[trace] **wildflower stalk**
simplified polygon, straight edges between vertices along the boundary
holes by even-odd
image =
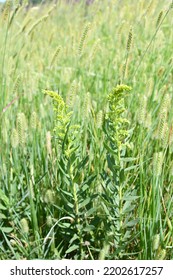
[[[67,133],[69,129],[71,120],[71,117],[73,112],[69,110],[69,108],[65,103],[62,97],[57,93],[52,91],[46,90],[43,92],[53,98],[54,104],[54,110],[56,115],[54,132],[56,133],[57,141],[58,139],[58,144],[61,146],[62,150],[66,150],[70,149],[70,144],[69,140],[71,139],[67,139]],[[67,145],[69,147],[64,147]],[[66,135],[66,139],[65,137]]]
[[[130,212],[128,218],[126,217],[127,213],[124,210],[124,206],[126,203],[125,192],[129,197],[131,196],[132,201],[135,199],[132,194],[134,192],[127,190],[127,183],[125,183],[125,169],[123,161],[125,157],[126,149],[128,146],[128,141],[129,133],[127,128],[128,120],[124,117],[125,107],[124,103],[124,99],[127,94],[131,89],[131,88],[125,85],[119,85],[112,90],[108,97],[109,110],[106,116],[105,121],[104,128],[106,135],[105,143],[104,144],[107,151],[107,160],[108,172],[104,175],[105,187],[106,194],[104,198],[109,200],[110,206],[108,210],[111,214],[112,218],[112,221],[110,226],[113,230],[114,246],[116,249],[113,257],[116,257],[121,258],[125,248],[128,244],[128,238],[126,238],[128,224],[134,226],[136,221],[127,221],[127,219],[130,219]]]
[[[69,204],[67,208],[69,212],[69,205],[71,205],[71,214],[74,221],[73,226],[74,234],[76,234],[78,238],[78,242],[79,246],[75,244],[75,248],[79,250],[79,255],[82,260],[83,253],[83,232],[82,228],[81,219],[79,215],[79,211],[80,191],[82,194],[82,187],[80,190],[78,180],[77,182],[76,177],[78,170],[79,163],[76,159],[80,157],[78,151],[79,145],[74,146],[74,142],[75,136],[78,130],[78,125],[71,125],[71,120],[73,112],[70,108],[64,101],[63,99],[58,93],[47,90],[43,92],[47,94],[53,98],[54,104],[54,110],[56,114],[55,127],[54,129],[60,150],[60,155],[58,161],[58,166],[62,172],[61,176],[61,180],[64,180],[64,176],[66,176],[66,180],[68,189],[68,193],[70,193],[70,199]],[[65,198],[67,202],[69,199],[68,194]],[[68,254],[69,249],[65,252]],[[62,197],[64,198],[65,193]],[[80,213],[81,215],[81,208]]]

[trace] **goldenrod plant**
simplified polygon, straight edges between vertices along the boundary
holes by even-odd
[[[127,95],[131,89],[129,86],[121,84],[115,87],[108,96],[109,109],[105,118],[104,128],[106,136],[104,144],[107,152],[106,154],[107,160],[107,168],[102,175],[103,179],[103,186],[104,190],[103,195],[103,204],[109,217],[107,217],[110,230],[108,230],[107,244],[111,247],[109,255],[112,259],[126,258],[127,248],[134,242],[136,225],[140,221],[135,216],[135,209],[138,197],[137,194],[137,189],[132,183],[126,175],[128,169],[127,164],[135,161],[135,158],[129,157],[127,151],[130,145],[129,141],[130,135],[128,128],[129,123],[125,116],[125,110],[126,112],[124,101],[127,97]],[[136,167],[133,163],[132,169],[135,170]]]
[[[91,237],[91,232],[95,227],[92,223],[93,218],[90,215],[97,211],[94,207],[94,200],[98,196],[88,189],[92,184],[96,176],[90,176],[89,178],[85,178],[83,174],[85,167],[87,170],[88,156],[84,158],[81,157],[81,151],[82,143],[76,141],[77,134],[81,133],[79,125],[73,123],[73,112],[58,93],[47,90],[43,91],[53,98],[55,115],[55,121],[54,136],[58,145],[59,155],[56,163],[59,170],[57,175],[58,177],[58,183],[55,190],[59,199],[54,201],[51,190],[47,190],[45,197],[46,201],[57,205],[55,206],[60,212],[59,217],[62,222],[58,224],[57,221],[52,227],[54,234],[54,238],[66,237],[63,241],[63,251],[66,256],[72,255],[76,258],[84,259],[87,251],[88,251],[87,246],[85,246],[85,242],[87,242],[87,238]]]

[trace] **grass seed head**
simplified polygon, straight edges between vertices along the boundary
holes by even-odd
[[[26,234],[30,233],[29,232],[29,229],[28,222],[26,218],[22,218],[20,221],[21,228],[23,233]]]
[[[84,46],[85,44],[85,42],[87,38],[89,31],[91,27],[91,23],[87,23],[84,28],[81,36],[78,49],[78,53],[79,57],[82,55]]]
[[[49,189],[48,189],[45,194],[44,199],[44,201],[48,204],[54,204],[55,200],[55,195],[53,191]]]
[[[162,10],[159,14],[159,15],[156,22],[156,28],[158,28],[160,24],[163,14],[163,12]]]
[[[53,224],[52,217],[50,215],[46,217],[46,223],[48,227],[51,227]]]
[[[164,156],[162,151],[160,152],[158,152],[154,154],[153,159],[153,170],[154,174],[156,177],[161,175],[162,171],[163,161]]]
[[[17,148],[19,144],[19,137],[18,132],[14,127],[11,134],[11,144],[13,148]]]
[[[156,234],[155,236],[154,234],[153,241],[153,251],[157,251],[159,247],[160,243],[160,234]]]
[[[36,111],[32,112],[31,118],[30,123],[31,121],[31,127],[34,129],[36,129],[38,125],[38,117],[36,112],[34,112]]]
[[[17,115],[16,126],[17,124],[17,129],[19,140],[20,145],[24,146],[26,142],[26,138],[27,136],[26,132],[28,128],[26,117],[24,113],[18,113]]]
[[[133,34],[132,27],[129,32],[127,43],[127,46],[126,46],[128,53],[130,51],[132,43]]]
[[[161,249],[160,246],[156,255],[156,259],[159,260],[164,260],[166,256],[166,249]]]
[[[102,128],[103,120],[103,112],[101,109],[97,114],[96,118],[96,122],[97,128]]]

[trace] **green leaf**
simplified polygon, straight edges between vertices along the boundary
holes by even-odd
[[[83,192],[84,192],[90,187],[88,185],[84,185],[81,187],[82,191]]]
[[[5,233],[9,233],[13,231],[13,228],[9,227],[0,227],[0,230],[4,232]]]
[[[75,208],[74,207],[74,204],[69,201],[68,200],[66,196],[62,193],[61,192],[61,196],[65,204],[66,205],[71,209]]]
[[[65,148],[65,143],[66,143],[69,130],[71,122],[70,119],[67,125],[65,134],[64,138],[62,142],[62,149],[64,152]]]
[[[125,170],[125,172],[128,171],[136,169],[139,165],[135,165],[125,168],[124,172]]]
[[[122,212],[125,213],[131,212],[136,206],[133,202],[133,205],[131,201],[126,201],[123,207]]]
[[[104,146],[109,153],[115,155],[116,153],[117,152],[109,147],[111,146],[108,146],[104,141],[103,145],[104,143]]]
[[[132,196],[130,195],[128,196],[129,195],[123,197],[124,202],[125,201],[131,201],[139,199],[140,196]]]
[[[91,225],[87,225],[83,230],[83,231],[88,232],[95,230],[95,226]]]
[[[71,208],[72,210],[74,208],[74,204],[73,204],[69,202],[67,202],[67,206]]]
[[[127,157],[125,158],[121,158],[122,161],[127,162],[131,162],[137,160],[137,158]]]
[[[79,249],[79,245],[72,245],[68,250],[67,248],[66,254],[70,253],[78,249]]]
[[[69,228],[71,225],[71,223],[65,222],[61,223],[59,223],[59,227],[64,228]]]
[[[78,165],[78,167],[77,165],[78,170],[82,168],[88,163],[89,158],[88,154]]]
[[[76,234],[74,234],[74,235],[71,239],[69,243],[71,244],[76,240],[78,239],[79,241],[79,236]]]
[[[69,192],[66,191],[62,189],[60,191],[66,195],[72,198],[73,198],[73,195]]]
[[[83,207],[84,207],[91,202],[91,198],[89,197],[86,199],[81,203],[79,203],[79,209]]]
[[[2,213],[0,213],[0,219],[6,219],[7,217]]]
[[[97,176],[98,175],[93,175],[89,176],[86,180],[82,185],[82,186],[86,184],[89,185],[92,183]]]
[[[113,219],[112,218],[110,214],[109,207],[108,209],[107,205],[110,206],[110,205],[106,200],[100,204],[103,206],[105,214],[106,214],[109,219]],[[111,206],[113,206],[112,204]]]
[[[123,168],[120,172],[119,178],[120,176],[120,181],[121,183],[124,182],[125,179],[124,170]]]
[[[0,210],[6,210],[6,207],[4,206],[0,203]]]
[[[97,209],[96,208],[92,208],[85,213],[85,217],[88,217],[95,213]]]
[[[71,166],[78,160],[79,156],[80,155],[78,155],[74,152],[80,147],[78,146],[76,147],[71,149],[70,152],[71,153],[72,153],[68,161],[67,168],[67,170],[70,170]]]
[[[9,199],[0,188],[0,200],[1,200],[7,205],[9,205]]]
[[[123,226],[128,227],[134,227],[139,221],[139,219],[135,219],[130,221],[129,221]]]

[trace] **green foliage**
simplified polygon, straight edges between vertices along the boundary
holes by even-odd
[[[54,109],[56,114],[55,127],[55,136],[60,146],[61,144],[61,153],[56,163],[59,169],[58,176],[58,185],[56,189],[59,198],[56,206],[62,214],[60,220],[64,221],[58,224],[59,227],[58,232],[60,236],[65,236],[65,239],[62,244],[63,246],[62,250],[66,257],[70,256],[76,258],[84,259],[87,254],[87,248],[84,244],[90,239],[95,228],[91,214],[93,215],[96,210],[94,206],[95,199],[97,195],[93,193],[92,185],[96,176],[94,175],[87,179],[82,176],[81,178],[81,174],[88,165],[88,157],[82,159],[80,153],[82,143],[78,143],[77,147],[75,136],[80,127],[72,124],[71,120],[73,112],[69,110],[69,108],[66,104],[61,96],[55,92],[46,90],[44,92],[53,98],[54,104]],[[44,198],[51,203],[54,204],[51,191],[48,190]],[[68,215],[69,222],[63,217]]]
[[[103,199],[104,207],[108,216],[109,231],[108,232],[107,242],[111,247],[111,258],[114,259],[124,258],[128,249],[127,249],[133,241],[136,227],[138,220],[134,218],[135,216],[136,199],[138,198],[136,189],[129,184],[126,178],[125,160],[127,162],[135,159],[130,158],[126,158],[127,149],[129,142],[129,133],[127,128],[128,120],[124,117],[125,109],[124,100],[127,92],[131,90],[131,88],[125,85],[117,85],[108,96],[109,110],[106,116],[105,123],[105,131],[106,135],[105,142],[105,147],[107,151],[107,165],[108,169],[103,174],[103,189],[104,187]],[[133,166],[134,170],[135,166]]]

